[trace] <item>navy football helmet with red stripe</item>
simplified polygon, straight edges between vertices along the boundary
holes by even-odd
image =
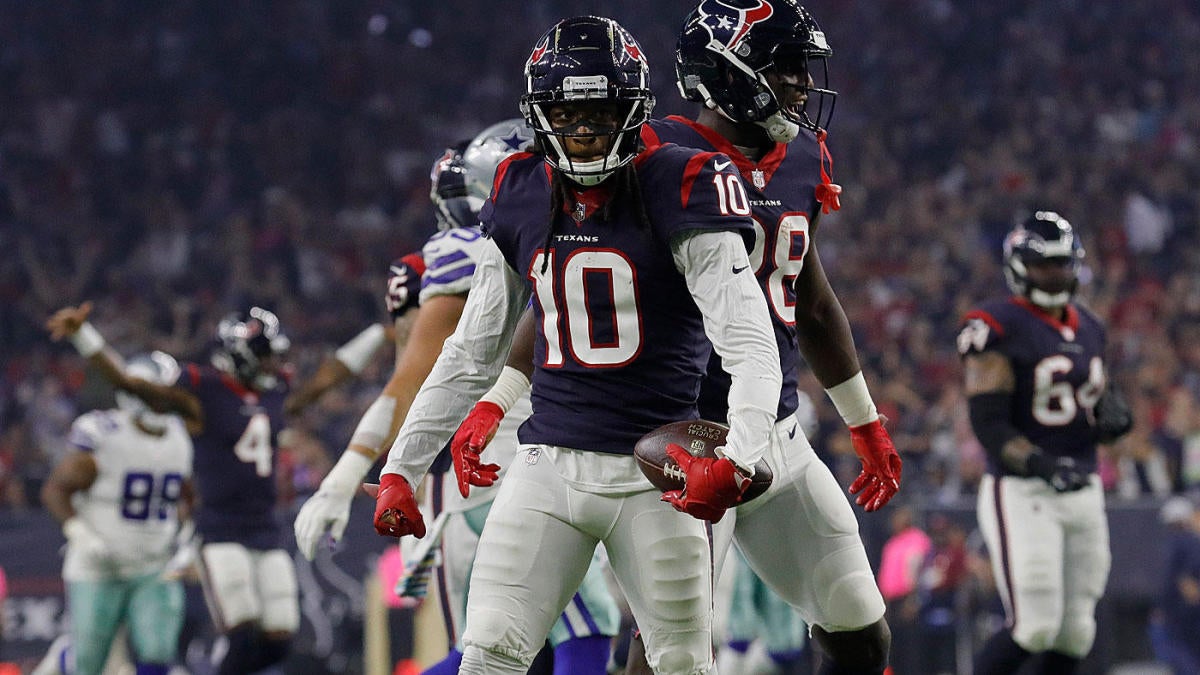
[[[290,347],[290,341],[282,332],[278,318],[273,312],[259,307],[251,307],[248,311],[229,314],[219,322],[217,330],[217,347],[212,354],[212,362],[215,367],[234,376],[245,386],[260,391],[271,389],[278,383],[279,367],[275,357],[282,357]]]
[[[654,97],[650,89],[648,64],[639,45],[630,33],[612,19],[584,15],[560,21],[538,40],[525,66],[526,92],[521,100],[521,111],[534,131],[538,146],[550,165],[578,184],[586,186],[596,185],[630,162],[638,152],[640,127],[648,120],[654,105]],[[579,120],[556,128],[550,117],[550,109],[564,104],[616,104],[615,124],[596,123],[585,114]],[[566,138],[604,135],[608,137],[607,153],[598,159],[585,161],[573,160],[564,148]]]
[[[1034,304],[1047,309],[1064,307],[1073,296],[1079,284],[1079,270],[1085,254],[1081,241],[1068,221],[1055,211],[1036,211],[1011,229],[1003,244],[1004,270],[1007,284],[1013,293],[1027,298]],[[1032,267],[1044,263],[1055,263],[1050,266],[1062,269],[1031,275]]]
[[[676,58],[677,85],[684,99],[702,103],[736,123],[753,123],[762,126],[773,141],[786,143],[794,139],[802,127],[814,131],[828,128],[837,94],[828,85],[827,59],[833,54],[824,34],[808,11],[793,0],[703,0],[686,19],[677,43]],[[803,103],[796,105],[782,105],[766,79],[766,73],[772,69],[785,70],[802,75]]]

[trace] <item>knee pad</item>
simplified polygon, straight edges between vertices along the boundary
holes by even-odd
[[[709,672],[709,664],[700,664],[696,663],[694,656],[690,651],[679,649],[668,649],[660,655],[657,665],[652,669],[656,675],[703,675]]]
[[[287,552],[280,549],[274,549],[261,554],[257,561],[258,591],[261,597],[261,625],[264,632],[273,633],[293,633],[298,629],[300,622],[298,587],[293,564]]]
[[[882,620],[886,607],[877,585],[868,568],[860,569],[848,562],[857,552],[848,550],[842,555],[834,555],[821,562],[812,573],[815,580],[812,591],[818,595],[818,606],[821,610],[820,623],[833,632],[854,632]]]
[[[849,631],[829,632],[819,626],[812,626],[812,635],[835,666],[834,672],[861,672],[882,673],[887,666],[891,640],[890,628],[884,619],[880,619],[874,623],[859,630]]]
[[[1057,631],[1049,626],[1043,624],[1033,625],[1027,623],[1023,626],[1019,624],[1013,628],[1012,633],[1013,640],[1022,648],[1029,652],[1035,653],[1047,651],[1053,646]]]
[[[1082,659],[1091,651],[1094,642],[1096,630],[1096,622],[1090,614],[1072,617],[1067,617],[1061,630],[1051,649],[1067,656]]]

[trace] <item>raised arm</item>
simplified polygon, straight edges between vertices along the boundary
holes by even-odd
[[[92,302],[85,302],[78,306],[69,306],[58,310],[46,321],[46,328],[53,341],[68,340],[85,359],[115,388],[125,390],[143,400],[154,411],[180,414],[190,433],[196,435],[203,427],[203,412],[199,400],[189,392],[176,387],[160,384],[129,376],[125,373],[123,359],[109,347],[101,334],[87,319],[93,308]]]

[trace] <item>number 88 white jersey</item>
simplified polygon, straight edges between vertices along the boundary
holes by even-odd
[[[191,440],[181,420],[174,416],[160,418],[167,422],[163,436],[148,435],[137,427],[130,411],[114,409],[86,413],[75,420],[70,433],[70,442],[79,449],[92,454],[97,468],[97,477],[89,489],[75,493],[72,499],[78,517],[97,533],[108,545],[109,554],[101,557],[88,556],[83,552],[68,549],[63,575],[68,581],[135,576],[157,572],[170,557],[173,538],[178,527],[177,507],[183,483],[191,474],[193,449]]]

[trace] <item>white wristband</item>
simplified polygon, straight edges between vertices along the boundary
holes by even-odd
[[[77,516],[72,516],[62,523],[62,530],[64,537],[70,540],[81,535],[85,535],[89,528],[86,523]]]
[[[390,434],[395,411],[396,400],[392,396],[380,395],[363,414],[350,439],[350,444],[369,448],[378,454],[381,446]]]
[[[103,337],[93,325],[88,322],[83,322],[79,329],[67,338],[82,357],[88,358],[100,352],[105,346],[105,341]]]
[[[486,401],[494,403],[507,413],[526,392],[530,387],[530,381],[523,372],[510,366],[505,366],[496,382],[488,392],[481,397],[480,401]]]
[[[826,390],[827,394],[848,427],[854,427],[873,422],[878,419],[878,412],[866,384],[864,376],[861,371],[847,380]]]
[[[352,495],[373,465],[373,460],[353,450],[344,450],[338,461],[323,480],[319,489],[322,492],[331,492],[343,495]]]
[[[356,336],[335,351],[335,357],[356,375],[361,374],[375,353],[386,341],[386,332],[382,324],[373,324],[362,331]]]

